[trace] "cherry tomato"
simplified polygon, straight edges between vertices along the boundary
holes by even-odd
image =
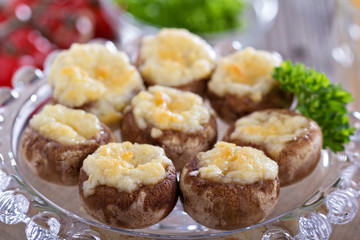
[[[0,6],[0,23],[6,21],[7,19],[7,18],[2,8]]]
[[[48,5],[46,11],[38,12],[34,14],[32,21],[33,25],[37,27],[51,42],[55,43],[58,47],[63,48],[69,48],[73,42],[78,42],[83,43],[88,41],[93,38],[94,34],[94,22],[95,18],[93,12],[86,8],[73,9],[69,8],[65,5],[63,6],[52,4]]]
[[[19,68],[26,65],[31,65],[36,67],[42,69],[44,60],[50,52],[57,48],[52,44],[37,31],[29,27],[22,27],[16,29],[9,34],[1,40],[0,53],[0,64],[1,68],[0,81],[0,85],[11,86],[11,78],[14,72]]]
[[[37,31],[29,27],[22,27],[14,30],[2,40],[2,53],[6,55],[14,56],[18,56],[30,55],[34,58],[35,62],[35,66],[41,67],[44,60],[48,54],[57,48],[52,44],[44,37]]]
[[[61,0],[57,1],[41,0],[6,0],[4,4],[0,4],[0,23],[9,25],[7,29],[11,31],[5,36],[0,34],[0,85],[11,86],[11,78],[14,72],[20,67],[26,65],[32,65],[41,68],[46,57],[50,52],[57,48],[68,48],[75,42],[84,43],[95,37],[114,40],[116,35],[109,20],[101,7],[99,0]],[[7,22],[8,18],[13,20]]]
[[[105,13],[102,9],[98,8],[99,9],[95,9],[93,12],[95,15],[95,37],[98,38],[102,38],[112,40],[114,40],[116,35],[112,26],[110,23],[110,19],[107,19]]]
[[[18,57],[8,56],[0,54],[0,64],[1,68],[0,81],[0,87],[3,86],[5,86],[12,87],[11,83],[11,79],[13,74],[19,67],[18,62]]]

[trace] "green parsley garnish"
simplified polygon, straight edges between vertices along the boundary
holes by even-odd
[[[323,134],[323,148],[329,147],[334,152],[342,151],[344,148],[343,144],[349,142],[350,138],[354,131],[354,128],[350,128],[346,105],[348,103],[353,100],[353,99],[350,93],[342,89],[341,84],[331,84],[325,74],[317,72],[316,70],[306,67],[302,64],[298,63],[293,65],[288,59],[287,61],[283,62],[280,67],[276,67],[273,72],[273,78],[279,82],[282,89],[286,91],[294,94],[297,99],[297,104],[296,109],[304,115],[312,119],[318,123],[322,130]]]
[[[135,17],[148,23],[162,27],[185,28],[194,33],[213,33],[235,29],[241,29],[245,22],[244,15],[244,11],[248,4],[248,0],[113,0],[117,3],[124,9]]]

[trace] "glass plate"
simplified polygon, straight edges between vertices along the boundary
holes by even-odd
[[[311,175],[296,184],[281,188],[279,200],[274,212],[264,222],[245,228],[229,231],[221,231],[209,229],[195,222],[183,211],[179,200],[170,215],[159,223],[147,228],[136,230],[129,230],[111,227],[101,223],[92,218],[83,210],[81,206],[77,187],[65,187],[44,181],[31,172],[25,164],[19,147],[23,129],[27,126],[29,117],[51,99],[51,89],[46,83],[45,77],[40,70],[29,67],[25,67],[17,71],[13,80],[14,89],[0,88],[0,221],[9,224],[16,224],[22,222],[26,224],[25,232],[28,239],[110,239],[114,236],[131,236],[168,239],[194,239],[214,237],[224,239],[228,236],[241,236],[254,239],[276,239],[273,237],[285,237],[292,240],[292,235],[300,239],[328,239],[331,233],[331,224],[343,224],[352,220],[358,209],[357,199],[359,195],[356,176],[360,177],[359,170],[360,150],[360,113],[355,112],[349,117],[357,130],[351,141],[346,147],[346,150],[338,155],[323,149],[321,159],[318,165]],[[220,137],[225,130],[227,126],[219,121]]]

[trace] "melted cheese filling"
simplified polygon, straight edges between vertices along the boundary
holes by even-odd
[[[264,180],[274,180],[278,174],[278,167],[277,163],[266,156],[262,151],[249,147],[239,147],[234,144],[223,142],[218,142],[213,149],[198,154],[199,162],[199,173],[201,178],[209,179],[226,183],[235,182],[233,183],[249,184]]]
[[[48,138],[59,142],[63,144],[73,145],[85,142],[94,136],[102,130],[100,122],[96,116],[92,114],[86,112],[82,110],[78,110],[70,109],[61,105],[57,104],[58,105],[49,105],[45,106],[41,112],[33,116],[30,121],[30,126],[41,133],[44,136]]]
[[[93,102],[97,103],[88,111],[95,113],[103,122],[108,124],[119,120],[122,116],[121,110],[128,104],[135,91],[141,91],[144,87],[140,75],[134,66],[130,65],[129,59],[124,53],[111,51],[103,45],[97,44],[73,44],[69,50],[64,50],[57,55],[51,66],[49,74],[49,83],[53,88],[54,99],[60,103],[70,107],[80,107],[88,103]]]
[[[177,86],[189,83],[194,80],[199,80],[210,76],[214,68],[216,55],[210,46],[204,40],[184,29],[163,29],[155,36],[148,36],[143,38],[143,40],[140,51],[140,60],[141,64],[139,68],[142,75],[149,81],[154,84],[158,84],[168,86]]]
[[[265,148],[272,156],[276,156],[284,148],[286,143],[292,140],[296,140],[297,137],[302,135],[312,127],[312,126],[304,116],[291,116],[291,115],[274,111],[275,112],[255,112],[245,117],[239,119],[235,124],[235,130],[231,135],[231,139],[240,139],[251,143],[260,144],[264,144]]]
[[[147,92],[143,91],[133,98],[131,104],[133,113],[137,123],[140,128],[146,128],[146,126],[150,124],[161,130],[167,129],[176,130],[184,132],[195,132],[203,130],[203,124],[206,124],[210,118],[209,110],[205,106],[201,97],[191,92],[186,92],[171,88],[159,86],[151,86]],[[161,132],[157,131],[153,133],[155,137],[161,135]]]
[[[268,52],[256,50],[252,48],[247,48],[241,51],[238,51],[228,56],[221,59],[208,85],[209,89],[219,96],[223,96],[227,94],[231,94],[237,96],[249,95],[253,101],[260,101],[264,95],[271,91],[271,89],[279,84],[272,78],[272,72],[274,67],[279,66],[281,61],[277,55]]]
[[[92,195],[95,191],[96,186],[103,185],[116,188],[120,191],[124,191],[131,192],[141,185],[145,185],[156,184],[165,179],[166,175],[166,167],[172,164],[171,160],[167,158],[162,148],[146,144],[133,144],[129,142],[125,142],[121,143],[112,143],[100,146],[95,152],[87,157],[83,163],[83,169],[89,177],[83,184],[84,194],[86,196]]]

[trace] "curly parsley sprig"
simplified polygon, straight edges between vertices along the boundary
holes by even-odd
[[[349,142],[350,138],[354,131],[354,128],[350,128],[347,112],[346,104],[353,100],[353,99],[350,93],[342,89],[341,84],[331,84],[325,74],[317,72],[316,70],[306,67],[302,64],[298,63],[293,65],[288,59],[278,67],[274,68],[273,74],[273,78],[279,82],[282,89],[295,95],[297,99],[297,104],[296,109],[306,116],[317,122],[321,128],[323,133],[323,148],[329,147],[334,152],[342,151],[344,149],[343,144]]]

